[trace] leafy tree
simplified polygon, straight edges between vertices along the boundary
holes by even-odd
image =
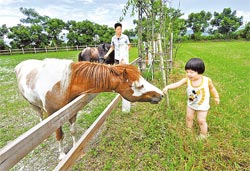
[[[111,41],[111,37],[112,37],[114,33],[114,29],[109,27],[106,25],[100,25],[95,23],[94,26],[94,34],[99,36],[99,43],[105,43],[103,42],[110,43]]]
[[[24,18],[20,19],[21,22],[25,24],[42,24],[46,23],[46,21],[50,18],[47,16],[42,16],[38,14],[40,13],[37,13],[34,9],[30,8],[29,9],[21,7],[20,10],[27,18]]]
[[[13,48],[32,47],[43,47],[49,44],[47,34],[43,32],[43,30],[42,26],[38,25],[25,26],[21,24],[16,25],[18,26],[14,26],[10,28],[10,31],[7,36],[9,39],[13,39],[10,43]]]
[[[48,45],[49,43],[47,34],[45,32],[44,27],[49,19],[51,19],[47,16],[42,16],[33,9],[29,8],[25,8],[21,7],[20,11],[27,17],[25,18],[20,19],[21,23],[28,25],[29,26],[23,26],[19,25],[18,27],[14,27],[10,30],[12,30],[12,33],[8,36],[13,37],[14,41],[18,41],[17,42],[13,43],[13,40],[11,44],[14,46],[21,47],[29,46],[32,47],[43,47]],[[22,31],[26,33],[27,34],[21,35],[19,34],[23,32]],[[26,36],[24,35],[28,36],[30,37],[24,37]]]
[[[29,28],[30,34],[31,46],[39,48],[40,47],[44,47],[49,45],[49,41],[47,33],[46,34],[43,30],[43,27],[40,25],[31,25]]]
[[[176,39],[181,36],[184,36],[187,30],[186,26],[185,25],[185,20],[180,18],[183,14],[179,9],[176,9],[170,8],[165,10],[167,10],[166,14],[167,12],[167,21],[169,22],[167,22],[169,26],[169,32],[172,31],[174,35],[174,39]]]
[[[16,48],[20,48],[29,46],[32,42],[30,38],[31,36],[30,30],[28,26],[24,26],[24,25],[19,24],[16,26],[14,26],[10,28],[10,31],[7,36],[9,39],[13,39],[10,43],[12,47]]]
[[[134,39],[131,39],[136,37],[136,31],[135,33],[134,29],[130,29],[128,30],[124,30],[124,34],[126,34],[129,38],[130,42],[134,41],[132,40]]]
[[[55,18],[49,19],[51,18],[49,18],[44,27],[45,27],[45,31],[48,33],[48,37],[51,42],[51,44],[57,46],[57,45],[61,45],[62,41],[59,36],[59,35],[62,31],[65,28],[66,24],[63,20]]]
[[[8,32],[8,29],[6,25],[7,24],[3,24],[0,28],[0,38],[3,39],[4,38],[4,34],[5,36]]]
[[[8,29],[6,25],[7,24],[3,24],[0,28],[0,50],[3,50],[8,47],[5,43],[4,40],[4,36],[8,33]]]
[[[79,46],[89,44],[94,44],[94,42],[93,38],[95,35],[94,31],[94,27],[93,23],[87,20],[80,22],[73,21],[69,21],[66,28],[67,28],[69,32],[67,36],[68,40],[68,44],[71,45],[77,45]]]
[[[201,33],[204,32],[205,32],[209,25],[209,21],[212,17],[212,14],[209,12],[205,12],[203,9],[201,12],[197,13],[192,13],[188,15],[188,19],[186,21],[186,26],[192,29],[193,33],[194,33],[193,36],[194,39],[200,37]]]
[[[210,22],[213,27],[213,33],[217,31],[217,32],[221,34],[228,35],[233,32],[237,30],[243,23],[243,17],[237,17],[236,14],[236,10],[234,11],[231,10],[231,8],[224,8],[223,12],[222,13],[214,12],[214,17]]]
[[[250,40],[250,22],[248,22],[245,26],[245,27],[242,32],[242,37],[247,39]]]

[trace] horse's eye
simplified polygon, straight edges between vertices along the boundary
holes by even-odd
[[[141,89],[145,86],[143,85],[141,85],[136,87],[139,89]]]

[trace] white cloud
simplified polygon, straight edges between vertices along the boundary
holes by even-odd
[[[74,4],[89,4],[94,3],[94,0],[62,0],[59,2],[63,3]]]
[[[0,25],[5,24],[10,27],[19,24],[21,18],[25,17],[19,10],[20,7],[28,8],[32,8],[36,10],[40,15],[46,15],[52,18],[57,18],[61,19],[65,21],[73,20],[78,21],[86,20],[86,19],[99,24],[106,25],[113,27],[114,23],[118,21],[121,16],[123,15],[122,10],[126,4],[126,0],[122,0],[118,2],[111,0],[56,0],[52,1],[46,0],[38,0],[34,1],[28,0],[0,0]],[[217,10],[219,9],[222,10],[225,5],[221,2],[220,3],[216,1],[217,5],[210,8],[213,1],[205,3],[197,2],[199,0],[181,0],[181,8],[185,15],[181,17],[186,19],[188,15],[192,12],[200,12],[202,9],[213,12],[213,11],[222,12]],[[244,22],[250,21],[250,10],[246,8],[247,4],[244,5],[240,3],[235,4],[237,0],[233,1],[223,0],[223,2],[227,2],[228,6],[232,6],[232,9],[237,9],[237,16],[243,16]],[[138,18],[136,14],[134,17],[130,17],[131,9],[129,9],[128,14],[124,17],[124,21],[122,21],[123,27],[124,30],[134,28],[133,20]],[[178,1],[172,1],[171,6],[177,8],[178,8]]]
[[[19,23],[20,23],[20,19],[25,16],[20,12],[19,8],[2,7],[1,9],[0,22],[0,26],[4,24],[5,24],[9,27],[16,25]]]
[[[236,14],[238,17],[243,16],[243,21],[245,25],[246,22],[250,22],[250,11],[244,11],[238,10]]]
[[[18,3],[22,3],[26,0],[0,0],[0,5],[1,7],[6,6],[7,6]]]

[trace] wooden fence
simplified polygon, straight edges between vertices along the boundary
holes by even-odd
[[[81,50],[87,47],[95,47],[95,45],[86,45],[84,46],[71,46],[57,47],[53,47],[37,48],[26,48],[16,49],[0,50],[0,55],[7,55],[22,54],[39,53],[57,52],[62,51],[76,51]]]
[[[7,50],[0,50],[0,56],[3,55],[10,55],[21,54],[42,53],[54,52],[67,51],[79,51],[87,47],[96,47],[99,45],[85,45],[83,46],[69,46],[53,47],[37,48],[27,48],[15,49],[11,49],[11,48]],[[132,46],[137,46],[137,45],[133,43]]]
[[[8,170],[11,168],[46,139],[59,127],[69,120],[73,115],[75,113],[79,111],[93,99],[95,98],[97,94],[88,94],[84,95],[81,95],[47,118],[35,126],[1,149],[0,150],[0,171]],[[113,100],[100,115],[87,131],[83,134],[81,138],[77,141],[76,145],[72,148],[56,167],[55,170],[68,170],[81,155],[82,155],[83,151],[87,144],[100,127],[105,120],[108,115],[113,109],[120,99],[120,95],[117,95]],[[137,59],[131,63],[136,63],[138,59]]]

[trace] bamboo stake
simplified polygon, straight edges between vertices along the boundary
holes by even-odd
[[[160,65],[160,68],[162,73],[162,77],[164,85],[165,88],[167,84],[166,83],[166,75],[164,67],[164,63],[162,49],[161,39],[161,35],[159,33],[157,36],[158,47],[159,49]],[[166,105],[169,106],[169,99],[168,94],[167,92],[165,97],[166,99]]]

